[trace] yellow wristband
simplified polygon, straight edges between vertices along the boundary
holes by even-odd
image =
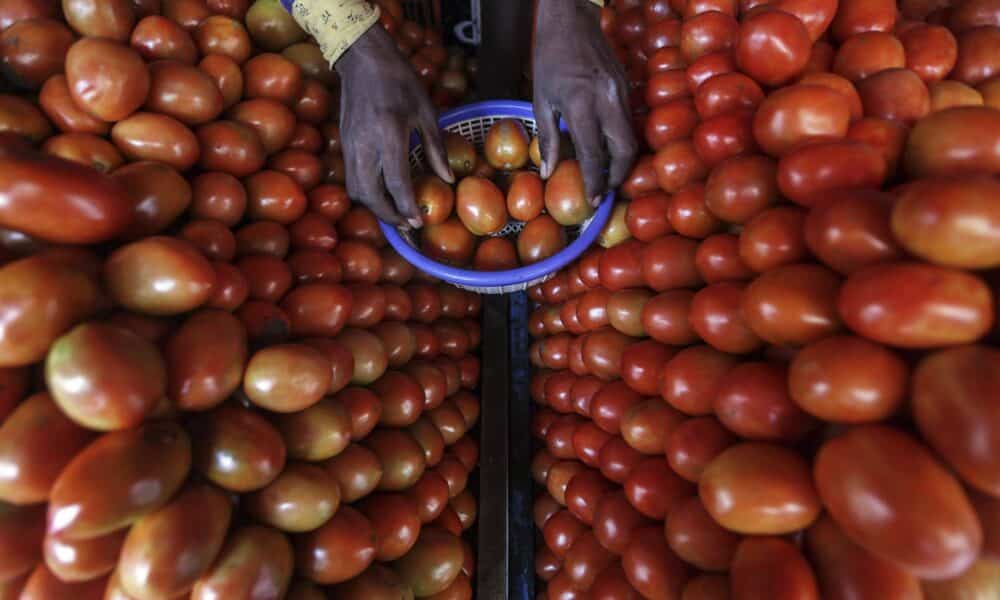
[[[326,60],[333,65],[348,48],[372,26],[379,21],[380,8],[364,0],[294,0],[291,12],[299,26],[316,39]]]

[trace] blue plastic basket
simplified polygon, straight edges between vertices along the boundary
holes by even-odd
[[[421,253],[411,232],[380,222],[382,230],[387,240],[402,257],[419,269],[455,286],[482,294],[501,294],[524,290],[548,279],[579,256],[595,242],[610,216],[614,205],[615,193],[609,192],[591,218],[580,226],[576,238],[557,254],[533,264],[506,271],[485,272],[458,268],[435,261]],[[531,103],[518,101],[488,101],[466,105],[444,113],[439,120],[439,126],[446,131],[460,134],[471,142],[481,152],[487,131],[497,121],[507,118],[516,118],[522,121],[531,135],[537,135],[537,127]],[[418,135],[411,139],[411,167],[415,175],[424,170],[423,152]],[[512,221],[498,235],[508,235],[519,231],[524,224]]]

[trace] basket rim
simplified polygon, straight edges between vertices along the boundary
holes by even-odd
[[[611,215],[615,203],[616,193],[612,190],[604,198],[587,224],[576,239],[559,252],[537,263],[503,271],[480,271],[450,266],[431,259],[406,242],[395,227],[379,220],[380,227],[391,246],[407,261],[421,270],[447,282],[470,288],[496,288],[526,284],[558,271],[583,254],[597,239]],[[444,128],[466,120],[485,117],[511,117],[534,119],[533,107],[529,102],[513,100],[495,100],[469,104],[443,113],[438,120],[439,127]],[[420,142],[415,134],[411,139],[411,149]]]

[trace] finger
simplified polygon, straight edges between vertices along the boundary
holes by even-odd
[[[620,105],[612,105],[603,112],[602,123],[610,157],[610,164],[608,176],[608,186],[613,189],[619,187],[625,181],[638,153],[638,144],[624,107]]]
[[[395,204],[397,211],[406,222],[412,227],[417,228],[421,227],[423,223],[420,212],[415,200],[411,178],[407,152],[404,144],[392,140],[382,146],[381,159],[383,174],[385,185]]]
[[[596,206],[607,191],[607,153],[604,146],[604,138],[600,130],[600,124],[596,114],[589,110],[577,110],[571,115],[565,116],[571,137],[575,146],[587,193],[592,205]]]
[[[349,197],[367,207],[381,220],[392,225],[399,225],[403,222],[386,195],[382,184],[379,170],[370,166],[378,164],[373,151],[360,151],[351,143],[344,145],[345,159],[348,167],[346,171],[346,186]],[[362,165],[368,165],[367,169]]]
[[[371,169],[360,169],[367,172],[363,176],[353,175],[358,169],[353,169],[347,172],[347,188],[349,197],[367,207],[381,220],[391,225],[401,225],[403,221],[389,200],[384,191],[377,173]]]
[[[431,168],[441,179],[450,184],[455,183],[455,177],[449,165],[441,133],[433,114],[433,110],[428,109],[430,114],[424,114],[419,123],[419,128],[426,157]]]
[[[560,139],[558,121],[555,110],[545,101],[536,97],[534,104],[534,112],[538,130],[539,146],[542,162],[540,169],[540,176],[544,179],[548,179],[558,163]]]

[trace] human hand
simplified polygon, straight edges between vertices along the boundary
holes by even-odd
[[[423,223],[420,211],[415,202],[409,166],[409,143],[411,131],[419,129],[430,168],[441,178],[450,183],[454,183],[454,176],[449,168],[437,121],[436,112],[422,84],[408,62],[400,53],[391,37],[379,26],[373,26],[353,44],[335,65],[342,82],[340,126],[346,173],[348,196],[368,207],[383,221],[395,225],[404,223],[419,228]]]
[[[562,116],[568,127],[583,174],[587,193],[593,205],[597,205],[606,192],[622,184],[637,155],[638,147],[629,119],[626,78],[623,70],[605,41],[599,26],[599,8],[587,0],[539,0],[533,64],[534,78],[534,112],[538,124],[542,159],[541,176],[547,179],[555,169],[559,155],[559,141],[558,116]]]

